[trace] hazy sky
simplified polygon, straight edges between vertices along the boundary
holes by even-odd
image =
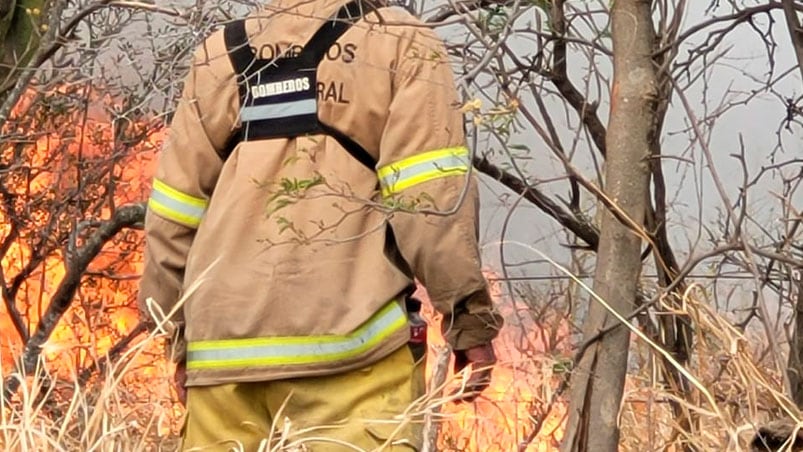
[[[716,49],[726,54],[715,61],[706,75],[707,89],[699,79],[686,93],[698,118],[706,117],[724,104],[737,104],[750,98],[749,103],[734,107],[702,127],[710,137],[710,148],[715,157],[715,167],[732,202],[738,195],[742,177],[740,163],[729,155],[739,151],[740,139],[744,142],[748,170],[753,175],[764,165],[770,164],[769,156],[780,138],[786,152],[777,156],[779,160],[803,158],[803,144],[799,127],[778,132],[786,113],[785,106],[777,97],[762,90],[769,66],[766,50],[755,30],[743,23],[727,36]],[[677,96],[672,99],[662,140],[663,154],[669,157],[664,165],[670,209],[670,235],[680,260],[710,248],[704,233],[706,227],[718,233],[717,221],[722,217],[722,202],[714,186],[699,145],[692,142],[688,129],[690,121]],[[525,200],[513,207],[517,198],[494,181],[482,177],[482,238],[484,259],[488,266],[499,272],[500,241],[510,242],[504,249],[510,262],[540,259],[532,251],[511,242],[521,242],[547,253],[558,261],[566,262],[568,254],[561,244],[567,240],[559,225]],[[566,148],[577,147],[576,165],[589,178],[595,178],[587,140],[573,113],[568,113],[546,83],[534,92],[527,88],[520,93],[520,100],[535,110],[532,95],[542,96],[556,122],[556,126]],[[530,127],[526,126],[510,142],[528,147],[527,159],[518,162],[534,180],[540,181],[538,188],[554,195],[569,196],[566,180],[553,180],[565,171]],[[593,80],[600,74],[603,81],[611,79],[609,57],[596,55],[590,68],[588,56],[577,46],[571,46],[569,58],[570,78],[591,100],[599,102],[599,115],[606,122],[608,107],[607,84],[597,85]],[[768,177],[750,191],[750,210],[761,222],[748,228],[754,233],[759,227],[778,228],[780,181]],[[521,57],[532,56],[537,49],[531,36],[521,31],[545,22],[541,11],[531,7],[515,21],[509,45]],[[795,60],[782,12],[774,12],[774,37],[777,43],[774,79],[795,65]],[[689,11],[683,22],[684,29],[716,16],[730,14],[730,5],[705,13],[706,2],[692,2],[700,6]],[[774,89],[784,97],[796,97],[803,93],[799,72],[795,71],[776,84]],[[548,264],[528,264],[509,269],[513,275],[543,277],[555,273]],[[592,16],[598,28],[605,29],[607,17],[597,1],[570,1],[569,6],[599,11]],[[466,30],[461,24],[437,29],[450,45],[466,42]],[[477,152],[500,148],[486,133],[479,133]],[[703,31],[688,40],[678,57],[684,59],[690,47],[700,44],[709,34]],[[592,39],[589,29],[578,20],[572,32],[582,39]],[[438,0],[417,4],[425,11],[432,11],[445,2]],[[792,201],[797,209],[803,209],[803,190],[799,190]],[[483,97],[474,86],[466,94],[467,98]],[[761,30],[766,29],[767,17],[762,16],[755,22]],[[164,4],[181,6],[194,3],[182,0]],[[177,33],[163,37],[171,43],[181,35]],[[609,37],[604,37],[600,43],[610,48]],[[594,201],[586,194],[584,202],[588,207]],[[801,171],[800,163],[787,172]],[[503,238],[502,229],[507,220],[508,228]],[[493,106],[486,100],[483,111]],[[147,59],[147,53],[139,57],[141,63]]]
[[[701,125],[704,135],[710,135],[709,148],[714,157],[714,167],[731,202],[737,201],[743,176],[741,163],[731,155],[739,152],[741,139],[745,150],[745,164],[752,179],[762,167],[773,163],[769,156],[780,140],[784,150],[776,155],[775,162],[803,158],[803,143],[800,125],[788,130],[781,128],[787,109],[778,97],[762,90],[770,68],[766,50],[755,31],[747,24],[737,27],[718,47],[719,52],[728,51],[710,67],[705,84],[700,79],[686,93],[695,115],[702,119],[729,104],[735,105],[713,121]],[[711,248],[706,229],[719,236],[720,226],[716,223],[723,218],[723,204],[699,145],[688,132],[690,120],[677,96],[672,99],[662,140],[662,150],[667,159],[664,166],[670,210],[669,234],[681,263],[690,255],[696,255]],[[499,272],[501,242],[509,243],[504,247],[507,263],[541,261],[540,257],[525,246],[534,247],[562,263],[567,263],[566,236],[556,222],[524,200],[514,207],[517,197],[493,181],[483,177],[483,249],[486,264]],[[760,236],[761,228],[778,231],[781,226],[781,182],[777,175],[764,177],[749,193],[749,210],[759,222],[746,225],[749,235]],[[528,129],[519,134],[517,142],[527,144],[530,149],[529,159],[520,163],[537,180],[549,180],[565,172],[532,130]],[[774,34],[776,42],[774,79],[797,64],[781,10],[776,12]],[[553,265],[537,262],[509,267],[510,275],[537,278],[533,283],[544,292],[552,282],[540,280],[557,272]],[[775,85],[775,91],[786,97],[794,98],[803,94],[803,84],[798,71],[794,71]],[[569,56],[572,80],[580,86],[589,71],[586,57],[575,52]],[[684,29],[716,15],[726,15],[730,10],[724,6],[708,14],[701,8],[690,11],[684,21]],[[569,146],[577,136],[577,120],[573,118],[558,124],[565,146]],[[538,184],[540,189],[568,198],[569,188],[565,181]],[[565,119],[562,106],[549,94],[537,93],[543,96],[557,121]],[[600,116],[606,121],[608,105],[606,87],[600,92],[593,91],[589,98],[600,101]],[[578,157],[574,162],[590,178],[594,177],[590,158]],[[700,33],[689,40],[678,56],[685,59],[685,49],[701,43],[708,33]],[[610,65],[600,58],[592,71],[607,71],[605,78],[610,80]],[[792,198],[792,205],[803,211],[803,189],[799,189]],[[513,42],[526,52],[533,44],[528,40],[514,38]],[[803,163],[798,163],[784,171],[789,176],[803,172]],[[729,280],[729,284],[744,284],[746,294],[752,289],[751,281]],[[764,15],[756,22],[764,29],[767,21]],[[482,140],[478,151],[483,151],[489,143]],[[696,274],[706,274],[706,266],[700,266]],[[507,221],[507,231],[503,238],[500,232]],[[757,243],[767,243],[769,239],[762,236]],[[531,15],[519,21],[533,21]],[[593,201],[585,195],[586,205]],[[589,156],[584,149],[579,156]]]

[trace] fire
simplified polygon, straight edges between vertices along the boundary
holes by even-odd
[[[94,360],[104,355],[120,337],[135,326],[139,318],[134,304],[135,278],[141,271],[141,252],[133,238],[129,236],[106,246],[91,264],[76,303],[64,316],[44,348],[44,355],[56,371],[72,371],[75,364],[84,365],[88,357]],[[146,199],[159,134],[153,135],[116,162],[104,156],[113,140],[111,123],[88,120],[84,124],[39,136],[28,153],[30,167],[38,169],[29,181],[12,188],[25,197],[52,197],[55,205],[59,194],[70,194],[78,192],[81,177],[88,177],[78,172],[110,171],[109,185],[113,185],[112,199],[117,206]],[[16,301],[25,314],[28,329],[33,330],[66,273],[63,249],[54,249],[24,283]],[[16,275],[31,260],[33,251],[24,239],[13,243],[1,260],[4,275]],[[7,333],[2,339],[4,369],[8,370],[13,355],[19,351],[19,338]],[[46,227],[55,221],[44,212],[35,212],[33,226]],[[99,200],[95,218],[108,218],[111,213],[111,205]],[[5,304],[2,309],[3,331],[14,331]],[[10,227],[5,211],[0,211],[3,237],[8,234]],[[78,360],[65,351],[83,349]],[[87,168],[82,159],[89,159],[90,163],[107,168]]]
[[[7,238],[12,230],[12,214],[22,219],[18,236],[0,258],[0,268],[7,283],[30,265],[34,269],[23,280],[13,302],[23,318],[26,329],[33,333],[67,273],[67,254],[83,246],[84,237],[91,235],[99,223],[109,218],[116,207],[147,199],[158,150],[164,134],[156,124],[113,121],[97,111],[113,111],[107,101],[86,93],[70,93],[67,87],[57,93],[87,98],[93,105],[91,115],[82,115],[83,110],[55,113],[51,103],[61,102],[56,92],[42,100],[32,93],[19,103],[14,113],[20,122],[2,131],[11,139],[0,145],[0,155],[12,170],[3,175],[3,186],[28,206],[0,207],[0,238]],[[48,374],[59,382],[56,387],[68,392],[58,397],[70,398],[79,374],[89,366],[105,359],[107,353],[135,328],[139,320],[135,299],[139,274],[142,270],[141,233],[128,230],[111,239],[91,262],[69,309],[60,320],[42,350],[41,356]],[[118,389],[130,400],[148,401],[150,416],[161,407],[152,401],[164,400],[172,407],[167,365],[156,341],[151,341],[132,359],[120,365],[128,368]],[[4,300],[0,308],[0,363],[3,377],[14,370],[23,346]],[[175,422],[167,423],[160,417],[161,435],[175,431]],[[38,240],[39,230],[49,231],[48,242]],[[180,417],[171,412],[169,418],[177,421]],[[36,260],[37,253],[44,253],[40,262]]]
[[[498,360],[491,385],[475,402],[468,404],[446,404],[442,412],[446,420],[441,429],[438,450],[451,451],[480,450],[490,452],[505,452],[519,450],[524,443],[527,452],[548,452],[557,451],[563,435],[568,405],[560,396],[552,404],[553,392],[562,376],[562,364],[571,353],[568,347],[569,325],[558,316],[539,322],[515,312],[510,304],[504,302],[498,289],[492,293],[505,318],[506,323],[494,345]],[[424,313],[429,322],[428,338],[431,345],[439,347],[444,345],[439,329],[440,319],[425,302]],[[431,354],[427,363],[430,376],[435,359]],[[417,296],[423,300],[428,300],[424,290],[419,290]],[[459,381],[453,381],[446,390],[459,387]],[[530,437],[537,423],[541,424],[537,435]]]
[[[568,325],[558,314],[537,321],[522,315],[496,293],[507,323],[496,343],[499,363],[495,370],[493,383],[479,400],[470,404],[447,404],[442,411],[446,420],[441,430],[439,451],[480,450],[488,452],[519,450],[524,443],[528,452],[556,451],[564,431],[566,404],[560,397],[553,403],[553,391],[562,375],[560,363],[568,356]],[[146,123],[129,124],[127,133],[141,140],[131,148],[122,148],[119,132],[103,114],[68,126],[51,127],[26,145],[25,164],[38,170],[28,179],[17,179],[11,188],[24,199],[47,199],[54,207],[65,194],[78,193],[87,180],[95,181],[84,189],[98,193],[69,207],[65,216],[75,220],[58,226],[72,230],[99,219],[109,218],[114,207],[145,200],[148,196],[158,148],[164,133]],[[69,381],[81,370],[103,358],[139,321],[135,303],[137,278],[142,272],[141,236],[129,230],[106,245],[90,266],[75,300],[44,347],[43,355],[52,374]],[[161,436],[176,434],[182,409],[171,400],[170,378],[171,366],[164,360],[157,344],[151,343],[128,365],[123,381],[132,404],[148,412]],[[33,330],[65,275],[65,247],[55,246],[24,282],[14,302],[25,317],[27,329]],[[0,361],[4,375],[12,370],[22,345],[6,308],[4,304],[0,308]],[[0,261],[0,266],[7,279],[19,273],[33,257],[32,241],[24,235],[11,245]],[[442,345],[437,319],[426,302],[424,313],[430,321],[429,339],[432,345]],[[47,208],[32,212],[31,229],[46,227],[54,221]],[[0,235],[7,237],[11,228],[7,210],[0,209]],[[12,143],[0,150],[4,157],[12,154]],[[24,109],[35,108],[35,104],[23,102]],[[538,423],[538,435],[530,439]],[[36,231],[22,231],[31,236]]]

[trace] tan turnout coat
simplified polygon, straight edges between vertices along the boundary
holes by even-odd
[[[493,312],[479,258],[477,238],[478,193],[465,145],[463,120],[445,50],[436,34],[400,7],[382,7],[352,26],[331,48],[318,67],[318,117],[362,145],[377,160],[377,173],[360,164],[330,136],[320,135],[239,143],[225,162],[219,155],[239,125],[239,90],[220,29],[197,50],[160,159],[146,221],[146,263],[140,287],[140,307],[156,320],[173,313],[163,327],[178,332],[174,360],[187,359],[189,386],[330,374],[368,365],[405,344],[409,336],[399,299],[416,277],[425,285],[435,308],[443,315],[444,336],[457,350],[487,343],[496,336],[500,321]],[[343,0],[278,0],[245,21],[250,44],[262,58],[275,58],[299,48],[343,4]],[[390,223],[397,246],[387,234]],[[411,272],[404,269],[400,256],[409,263]]]

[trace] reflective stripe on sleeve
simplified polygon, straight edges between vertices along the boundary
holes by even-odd
[[[345,359],[357,357],[400,330],[407,327],[407,317],[397,301],[393,301],[354,331],[345,335],[336,335],[289,337],[272,337],[188,342],[187,369],[231,369],[251,367],[266,367],[286,365],[298,365],[333,362]]]
[[[385,166],[377,170],[383,196],[391,196],[415,185],[435,179],[448,176],[465,174],[469,168],[469,153],[467,147],[460,146],[425,152]]]
[[[199,224],[207,206],[207,201],[184,193],[164,183],[157,179],[154,179],[152,192],[148,202],[148,208],[160,216],[167,219],[192,228],[197,228]]]

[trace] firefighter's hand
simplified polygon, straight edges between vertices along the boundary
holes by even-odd
[[[461,397],[458,402],[471,402],[477,398],[490,384],[493,367],[496,362],[496,358],[492,344],[486,344],[468,349],[455,351],[455,372],[458,372],[471,365],[469,378],[464,382]]]
[[[186,364],[183,360],[176,365],[173,383],[179,399],[182,405],[186,405],[187,392],[186,387],[187,376],[186,373]]]

